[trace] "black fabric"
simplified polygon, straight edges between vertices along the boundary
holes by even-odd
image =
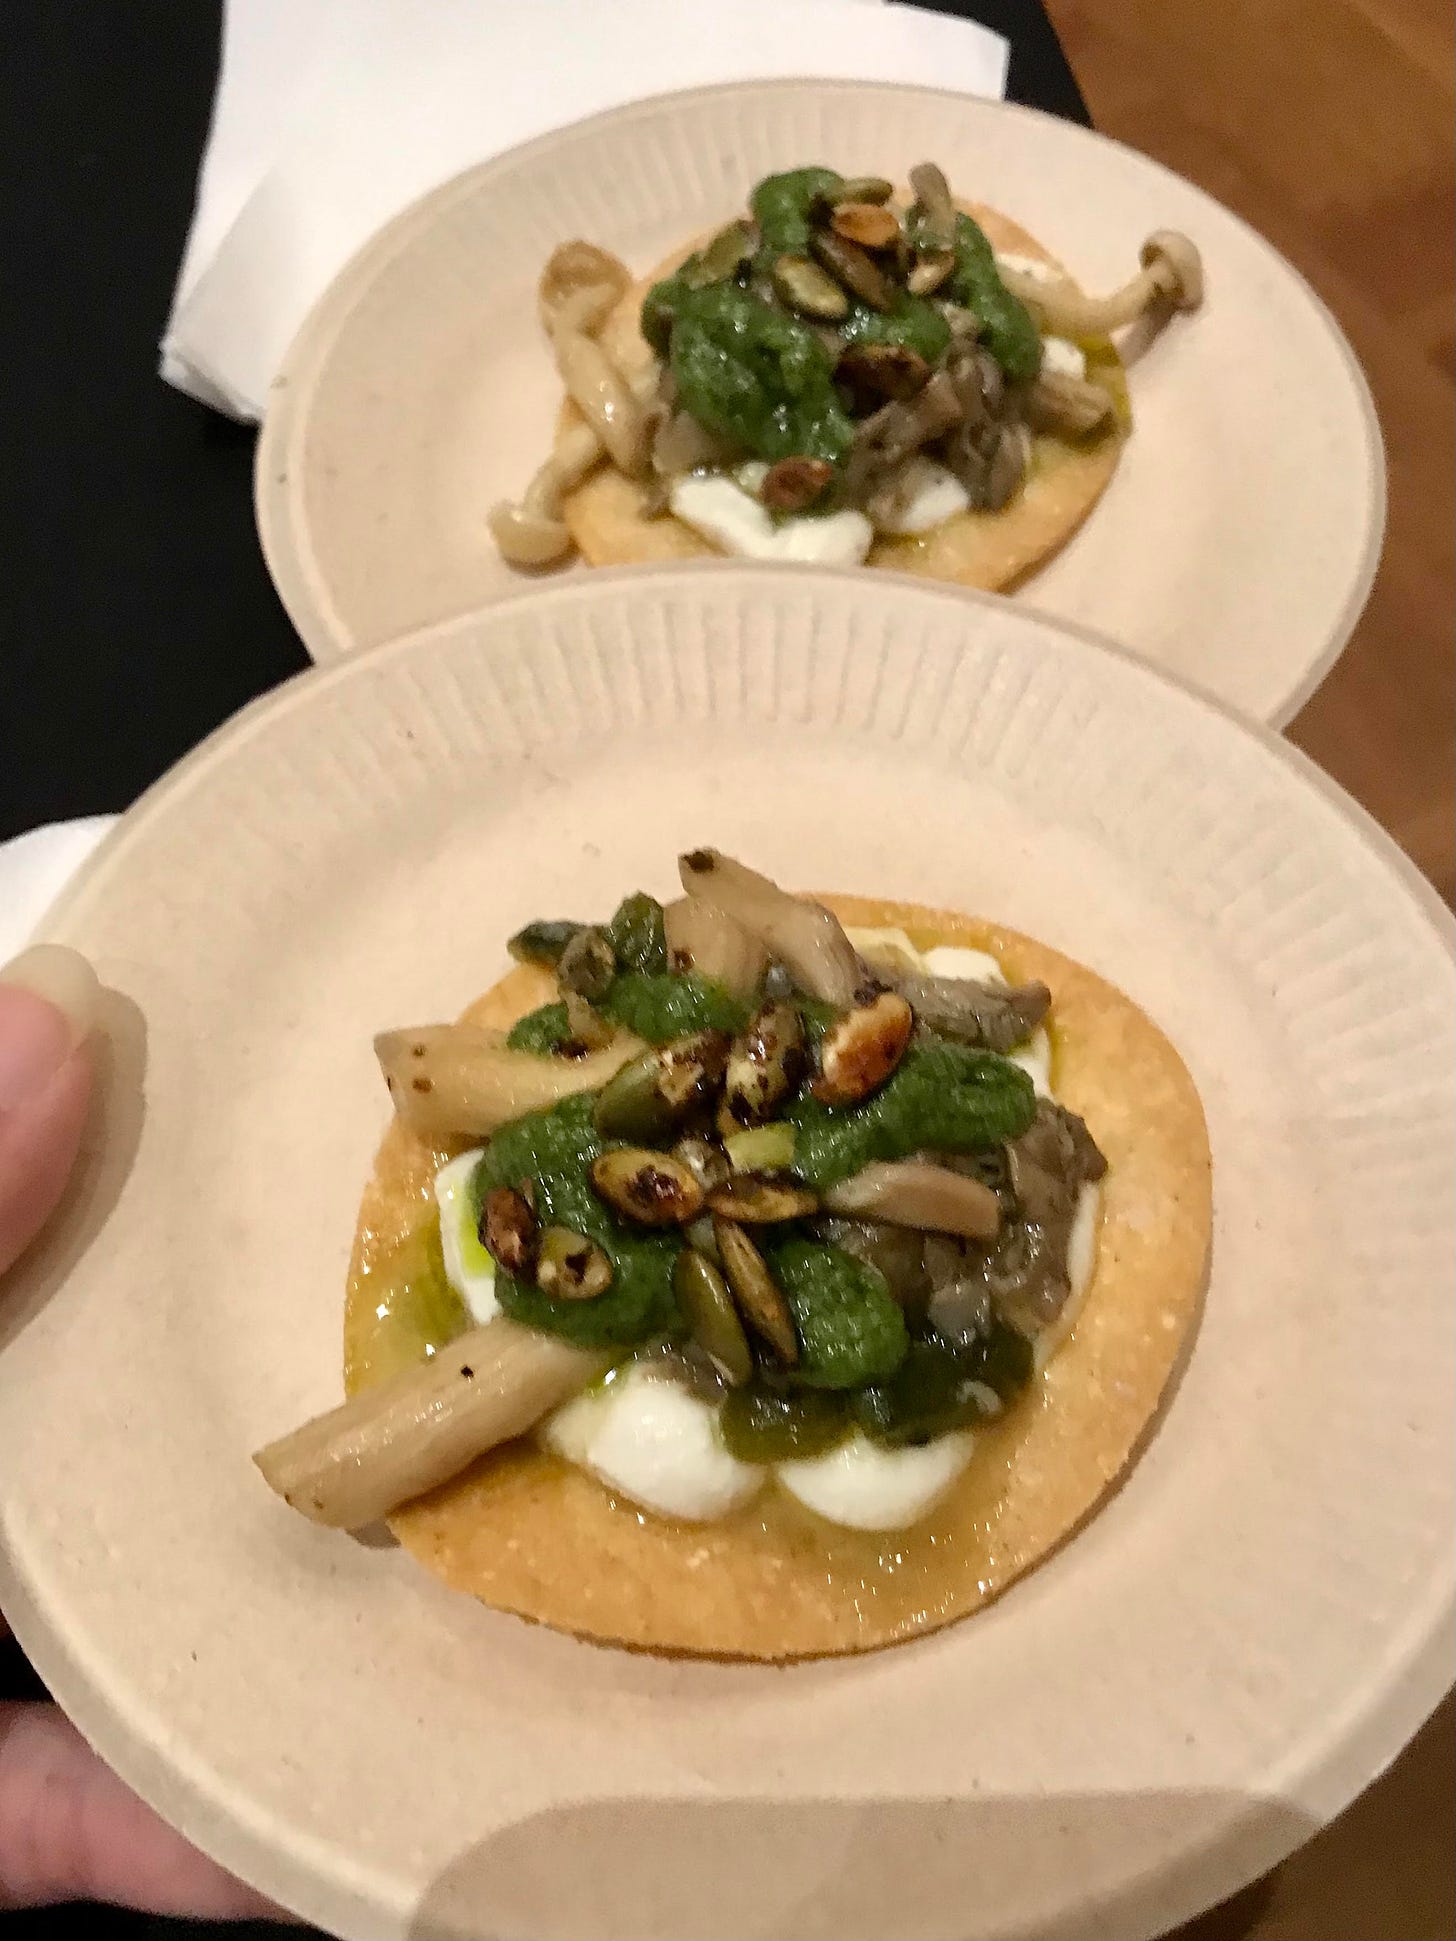
[[[220,0],[4,0],[0,7],[0,773],[0,840],[42,821],[124,808],[182,754],[244,703],[308,664],[268,580],[254,535],[251,507],[252,434],[170,390],[156,376],[156,352],[188,223],[217,68]],[[1009,38],[1011,98],[1085,122],[1083,100],[1038,0],[923,0],[933,11],[983,21]],[[100,1940],[212,1934],[212,1929],[90,1909],[81,1931]],[[46,1912],[1,1915],[4,1937],[56,1937],[68,1916]],[[33,1696],[36,1686],[14,1646],[0,1647],[0,1696]]]

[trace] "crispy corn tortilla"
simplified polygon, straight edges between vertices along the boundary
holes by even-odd
[[[1033,466],[1024,491],[1001,513],[960,513],[929,533],[914,538],[877,538],[867,562],[991,591],[1008,589],[1026,578],[1071,537],[1096,504],[1116,468],[1124,439],[1116,430],[1093,444],[1078,447],[1048,436],[1035,439]],[[647,516],[643,488],[610,465],[602,465],[563,501],[563,514],[575,544],[590,565],[617,565],[715,556],[715,548],[671,514]],[[625,295],[603,329],[603,340],[622,369],[646,368],[653,356],[638,327],[642,301],[652,284],[672,271],[704,238],[679,250]],[[994,210],[966,204],[998,252],[1015,252],[1063,268],[1026,230]],[[1113,391],[1124,423],[1127,393],[1122,365],[1109,343],[1100,354],[1094,374]],[[579,416],[569,401],[563,408],[562,431]]]
[[[923,1524],[883,1539],[823,1524],[773,1485],[722,1522],[686,1526],[639,1514],[583,1472],[526,1441],[508,1447],[390,1520],[402,1544],[436,1577],[492,1606],[589,1638],[652,1651],[771,1661],[865,1651],[934,1630],[980,1607],[1055,1548],[1109,1492],[1145,1436],[1195,1327],[1212,1235],[1210,1157],[1202,1108],[1191,1078],[1170,1043],[1132,1002],[1089,970],[1017,933],[921,906],[831,896],[825,899],[849,925],[902,927],[919,949],[946,942],[992,951],[1012,979],[1044,979],[1052,989],[1056,1096],[1086,1118],[1109,1161],[1095,1273],[1074,1330],[1028,1395],[981,1433],[969,1471]],[[346,1384],[351,1391],[389,1369],[368,1277],[371,1265],[426,1215],[439,1154],[396,1122],[387,1132],[362,1203],[346,1308]],[[502,1027],[555,993],[549,975],[517,968],[467,1011],[469,1020]]]

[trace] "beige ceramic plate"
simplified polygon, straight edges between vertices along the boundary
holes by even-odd
[[[818,159],[903,179],[915,161],[936,157],[962,192],[1014,215],[1094,289],[1119,285],[1150,230],[1178,226],[1196,238],[1207,263],[1209,297],[1198,318],[1171,328],[1137,360],[1132,379],[1137,428],[1106,498],[1067,548],[1019,596],[1049,613],[1098,628],[1261,721],[1286,722],[1342,650],[1367,596],[1384,524],[1384,468],[1373,408],[1350,350],[1318,298],[1264,240],[1210,198],[1144,157],[1074,125],[1023,109],[907,86],[807,82],[741,84],[652,100],[550,135],[448,183],[385,228],[342,273],[303,327],[270,394],[257,468],[257,513],[264,551],[286,607],[317,661],[478,606],[522,584],[496,554],[484,517],[496,499],[517,496],[551,442],[561,392],[535,314],[535,279],[555,242],[580,234],[607,244],[643,273],[676,245],[737,212],[751,183],[770,170]]]
[[[92,953],[112,990],[117,1049],[96,1144],[68,1210],[0,1308],[0,1602],[48,1682],[125,1776],[206,1848],[286,1903],[349,1935],[897,1937],[1136,1936],[1154,1932],[1272,1863],[1370,1779],[1431,1708],[1452,1672],[1452,926],[1389,843],[1298,756],[1136,663],[1014,605],[908,583],[721,567],[583,577],[291,683],[190,757],[123,822],[48,924]],[[987,1611],[933,1638],[863,1660],[782,1670],[648,1659],[580,1643],[453,1598],[403,1556],[309,1527],[267,1494],[248,1458],[259,1442],[338,1398],[343,1282],[358,1198],[386,1113],[369,1038],[381,1025],[452,1014],[499,973],[503,938],[534,913],[602,910],[629,884],[668,890],[677,849],[716,841],[790,881],[906,897],[1000,918],[1097,968],[1144,1006],[1184,1054],[1205,1099],[1215,1157],[1216,1229],[1208,1303],[1188,1371],[1127,1483],[1061,1552]]]

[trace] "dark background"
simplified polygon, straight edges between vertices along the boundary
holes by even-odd
[[[254,434],[166,387],[156,375],[157,350],[190,217],[196,174],[208,128],[219,46],[220,0],[0,0],[0,532],[0,840],[48,820],[121,809],[236,708],[309,664],[269,583],[254,534],[250,486]],[[937,11],[982,20],[1011,42],[1010,98],[1084,121],[1087,109],[1038,0],[920,0]],[[87,1908],[81,1933],[106,1941],[216,1934],[214,1928]],[[57,1937],[76,1911],[0,1915],[7,1937]],[[0,1696],[41,1696],[40,1688],[12,1643],[0,1647]]]

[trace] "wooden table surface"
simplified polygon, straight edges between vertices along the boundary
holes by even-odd
[[[1453,335],[1453,85],[1450,0],[1048,0],[1048,7],[1100,130],[1162,160],[1244,215],[1295,263],[1329,305],[1349,337],[1371,383],[1388,453],[1390,498],[1387,546],[1372,598],[1348,652],[1291,728],[1292,738],[1368,808],[1450,900],[1456,895],[1456,660],[1453,656],[1453,433],[1456,429],[1456,339]]]
[[[1453,80],[1450,0],[1046,0],[1099,129],[1163,161],[1248,218],[1300,268],[1339,319],[1370,379],[1388,450],[1390,499],[1387,544],[1372,599],[1344,658],[1292,726],[1291,737],[1374,814],[1448,899],[1456,898],[1456,657],[1453,653],[1453,434],[1456,430],[1456,338],[1453,334]],[[1184,1932],[1188,1941],[1446,1941],[1456,1933],[1456,1703],[1449,1699],[1401,1759],[1337,1822],[1268,1880]]]

